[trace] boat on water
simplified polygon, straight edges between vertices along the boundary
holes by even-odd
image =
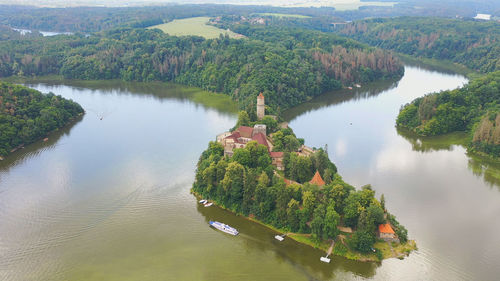
[[[215,221],[209,221],[210,226],[211,226],[223,232],[233,235],[238,235],[239,233],[236,229],[223,223]]]
[[[199,201],[199,203],[204,204],[208,203],[207,202],[207,200],[205,199],[203,199]]]
[[[327,255],[326,257],[320,257],[320,261],[327,263],[330,263],[330,257],[329,259]]]
[[[210,203],[206,203],[205,202],[204,207],[209,207],[213,205],[213,203],[211,202]]]
[[[283,236],[279,235],[275,235],[275,237],[274,238],[279,241],[280,241],[280,242],[284,240],[284,234]]]

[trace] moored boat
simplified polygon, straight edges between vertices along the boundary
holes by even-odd
[[[199,203],[204,204],[208,203],[207,202],[207,200],[205,199],[203,199],[199,201]]]
[[[213,205],[213,203],[211,202],[210,203],[206,203],[205,202],[204,207],[209,207]]]
[[[219,230],[232,235],[238,235],[239,233],[236,229],[223,223],[215,221],[209,221],[210,226],[211,226]]]

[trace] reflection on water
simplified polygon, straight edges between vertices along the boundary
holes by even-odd
[[[284,112],[283,117],[285,120],[289,121],[305,113],[325,107],[350,101],[351,102],[374,97],[386,91],[398,86],[398,80],[389,80],[385,81],[374,82],[364,85],[360,88],[353,88],[352,90],[346,89],[335,91],[318,96],[306,103],[301,104]]]
[[[465,147],[469,139],[469,135],[464,132],[456,132],[440,136],[428,137],[422,137],[414,134],[403,129],[398,129],[396,132],[411,144],[414,151],[425,152],[430,152],[442,150],[453,151],[455,146],[458,145]],[[468,167],[474,175],[482,177],[486,183],[493,187],[494,186],[500,189],[500,161],[472,154],[467,154],[468,158]]]
[[[482,176],[485,182],[487,183],[492,187],[497,187],[500,191],[500,162],[484,158],[479,156],[473,155],[469,155],[468,166],[471,171],[477,176]]]
[[[444,150],[452,151],[454,145],[465,145],[467,141],[468,135],[463,132],[458,132],[452,133],[442,136],[422,137],[415,134],[404,129],[397,129],[397,133],[411,144],[414,151],[425,152],[431,152],[435,151]]]

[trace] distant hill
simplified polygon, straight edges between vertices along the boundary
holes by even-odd
[[[419,57],[446,60],[461,64],[483,73],[500,70],[500,23],[495,21],[482,21],[436,18],[415,18],[401,17],[389,19],[372,19],[355,22],[347,25],[339,32],[343,34],[376,47],[393,50],[401,53]]]

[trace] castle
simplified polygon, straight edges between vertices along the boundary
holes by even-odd
[[[274,152],[271,140],[267,135],[267,129],[265,124],[257,124],[252,127],[242,126],[231,132],[225,132],[217,136],[217,141],[223,145],[224,149],[224,155],[230,157],[233,155],[233,149],[245,147],[248,142],[255,141],[258,143],[267,147],[270,156],[272,160],[272,164],[277,167],[278,170],[283,170],[284,168],[282,163],[283,159],[283,152]],[[262,120],[265,115],[265,100],[262,93],[260,93],[257,98],[257,116],[258,120]]]
[[[254,141],[266,147],[273,164],[279,171],[283,171],[285,168],[283,165],[283,159],[284,153],[280,151],[273,151],[273,144],[271,138],[267,134],[267,129],[265,124],[256,124],[252,127],[246,126],[241,126],[231,132],[225,132],[217,136],[217,142],[221,144],[224,148],[224,156],[230,157],[233,156],[233,149],[245,147],[249,142]],[[261,92],[257,97],[257,119],[262,120],[265,116],[265,103],[264,96]],[[309,156],[317,151],[304,145],[302,145],[295,153],[300,156]],[[318,172],[316,173],[311,181],[311,183],[322,187],[325,183]],[[272,118],[276,119],[276,116],[268,115]]]
[[[279,170],[284,170],[283,161],[284,153],[273,151],[273,144],[271,139],[267,134],[267,129],[265,124],[256,124],[252,127],[246,126],[241,126],[231,132],[229,131],[218,135],[216,141],[224,146],[224,156],[231,157],[233,154],[233,149],[238,148],[243,148],[251,141],[255,141],[259,144],[266,146],[273,165]],[[257,98],[257,116],[258,120],[262,120],[265,116],[265,100],[263,95],[261,92]],[[316,152],[315,150],[303,145],[302,145],[296,153],[297,155],[304,156],[308,156]],[[317,174],[315,176],[316,180],[314,183],[318,185],[323,185],[321,177]],[[272,118],[276,118],[275,116],[267,115]]]

